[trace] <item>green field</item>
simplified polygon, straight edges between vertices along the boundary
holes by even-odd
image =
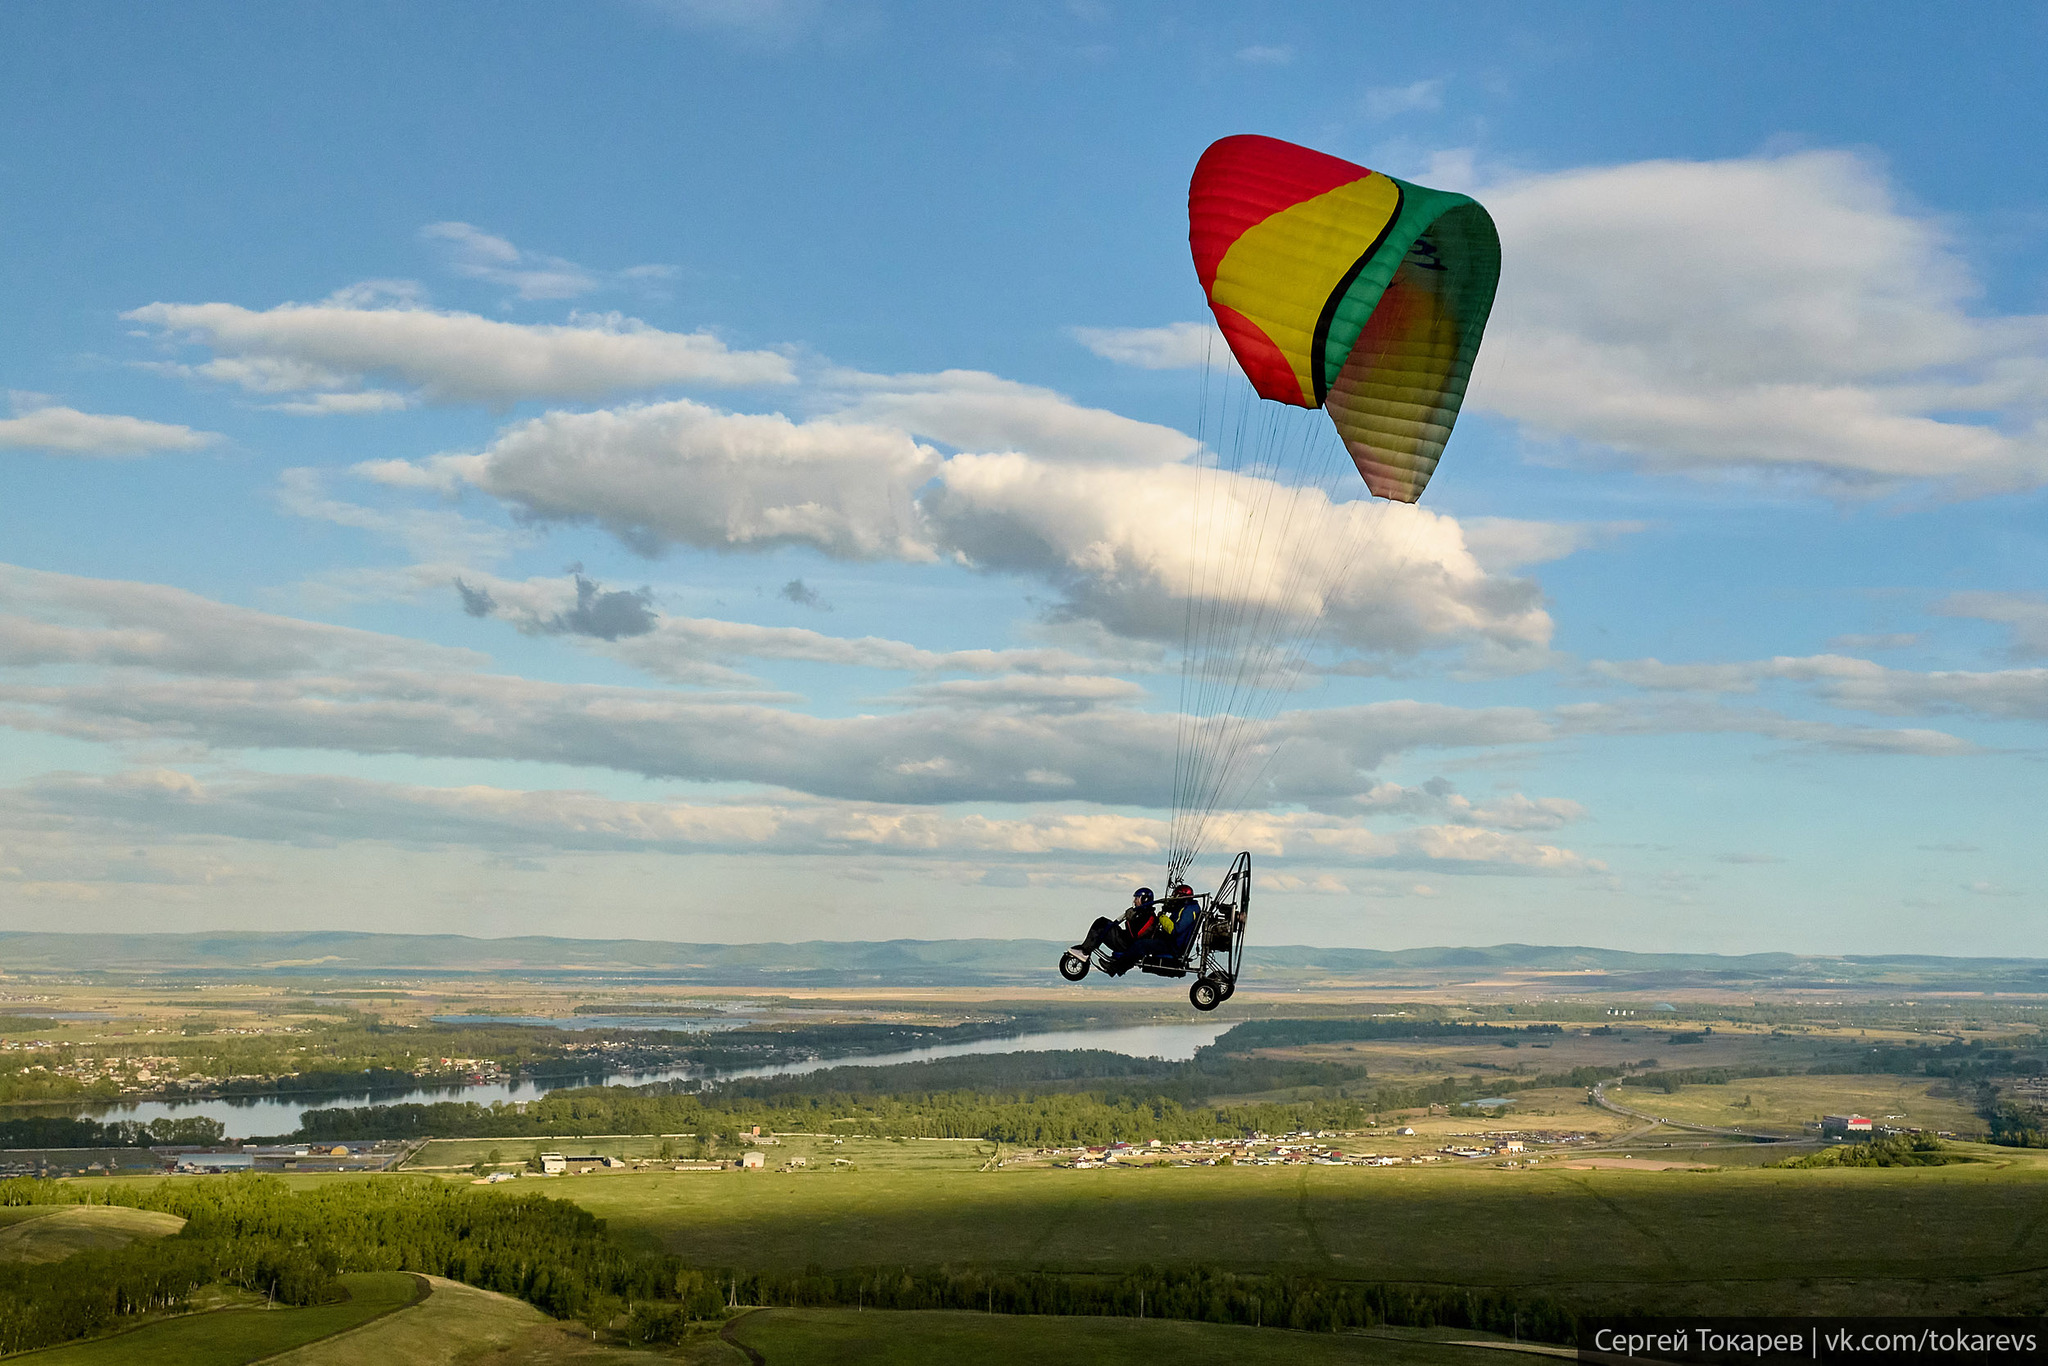
[[[31,1218],[10,1220],[0,1227],[0,1262],[46,1262],[59,1260],[85,1250],[123,1246],[140,1238],[161,1238],[175,1233],[185,1224],[182,1218],[165,1213],[105,1205],[99,1206],[19,1207]]]
[[[241,1366],[344,1331],[412,1303],[420,1291],[420,1281],[408,1273],[390,1272],[343,1276],[351,1298],[344,1303],[287,1309],[232,1309],[163,1320],[135,1330],[10,1358],[40,1366],[113,1366],[146,1361],[155,1366]]]
[[[1638,1171],[1473,1168],[1230,1168],[974,1171],[964,1162],[889,1170],[621,1175],[560,1180],[542,1187],[591,1209],[626,1238],[676,1252],[698,1263],[771,1270],[918,1263],[1103,1272],[1140,1264],[1206,1263],[1237,1270],[1306,1272],[1335,1278],[1523,1288],[1591,1306],[1651,1301],[1667,1312],[1939,1312],[2035,1300],[2048,1259],[2048,1156],[1973,1147],[1988,1160],[1934,1169]]]
[[[1795,1133],[1822,1115],[1858,1113],[1883,1123],[1980,1136],[1985,1124],[1950,1083],[1919,1078],[1869,1074],[1742,1078],[1723,1085],[1689,1085],[1670,1095],[1658,1089],[1615,1085],[1606,1088],[1609,1099],[1629,1109],[1685,1123]]]
[[[350,1332],[308,1344],[275,1359],[277,1366],[354,1366],[365,1361],[391,1366],[444,1366],[486,1358],[494,1366],[546,1366],[573,1362],[593,1366],[652,1365],[664,1358],[645,1353],[594,1345],[576,1325],[562,1324],[522,1301],[437,1277],[427,1277],[433,1292],[423,1301]]]
[[[954,1312],[873,1312],[770,1309],[748,1314],[733,1325],[733,1337],[762,1354],[774,1366],[952,1366],[971,1361],[989,1366],[1057,1362],[1065,1366],[1149,1366],[1165,1360],[1180,1366],[1240,1366],[1246,1362],[1282,1361],[1301,1366],[1371,1363],[1375,1366],[1469,1363],[1473,1366],[1501,1366],[1501,1353],[1410,1334],[1312,1334],[1234,1326],[1152,1320],[994,1316]],[[741,1354],[728,1351],[722,1357],[701,1348],[692,1360],[741,1362]],[[1489,1335],[1462,1332],[1449,1336],[1478,1339]]]

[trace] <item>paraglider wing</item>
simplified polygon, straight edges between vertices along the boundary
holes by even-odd
[[[1296,406],[1325,408],[1368,487],[1378,496],[1412,504],[1427,485],[1455,422],[1498,283],[1500,254],[1497,232],[1487,211],[1465,195],[1433,190],[1276,139],[1244,134],[1218,140],[1201,157],[1190,185],[1190,243],[1196,270],[1216,319],[1240,367],[1261,397]]]

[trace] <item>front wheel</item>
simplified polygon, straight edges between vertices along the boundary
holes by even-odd
[[[1189,995],[1192,1005],[1199,1011],[1212,1011],[1221,1003],[1222,997],[1216,982],[1209,978],[1200,978],[1191,986]]]
[[[1070,951],[1062,956],[1059,965],[1060,974],[1068,981],[1079,981],[1087,975],[1090,969],[1089,957]]]

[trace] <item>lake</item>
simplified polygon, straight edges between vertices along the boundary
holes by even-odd
[[[884,1054],[848,1056],[721,1070],[689,1066],[604,1074],[576,1083],[631,1085],[682,1079],[734,1079],[756,1076],[801,1074],[841,1066],[875,1067],[966,1055],[1092,1049],[1179,1061],[1191,1059],[1197,1049],[1211,1043],[1235,1022],[1211,1021],[1193,1023],[1047,1032],[940,1045]],[[360,1092],[181,1101],[153,1101],[80,1108],[77,1113],[105,1121],[205,1117],[221,1120],[233,1137],[283,1135],[297,1130],[304,1110],[349,1105],[472,1101],[486,1106],[499,1101],[534,1100],[554,1088],[552,1084],[515,1080],[503,1083]],[[634,1027],[584,1022],[610,1020],[608,1016],[566,1021],[536,1017],[518,1022],[581,1028]],[[730,1027],[724,1022],[693,1018],[695,1028]],[[673,1018],[667,1023],[639,1028],[676,1028]]]

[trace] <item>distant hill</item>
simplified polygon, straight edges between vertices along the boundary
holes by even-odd
[[[212,978],[253,972],[305,979],[505,975],[752,988],[843,986],[853,987],[1010,986],[1049,984],[1060,942],[986,939],[719,944],[526,936],[503,938],[312,931],[133,934],[0,932],[0,965],[6,972],[71,976]],[[1288,945],[1252,947],[1246,969],[1268,984],[1336,987],[1374,983],[1412,986],[1552,978],[1559,994],[1810,988],[2048,992],[2048,960],[1907,955],[1848,956],[1653,954],[1587,947],[1507,945],[1384,950]]]

